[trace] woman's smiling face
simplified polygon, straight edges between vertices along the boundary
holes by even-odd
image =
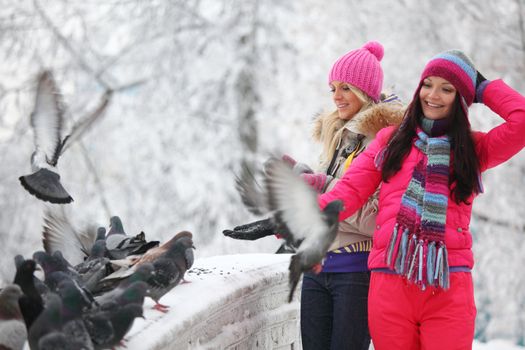
[[[336,105],[340,119],[347,120],[352,119],[355,114],[362,108],[363,102],[353,93],[349,84],[343,82],[337,81],[332,81],[330,84],[330,88],[332,92],[334,104]]]
[[[420,89],[419,96],[424,116],[429,119],[436,120],[445,118],[449,116],[451,112],[457,92],[456,88],[448,81],[440,77],[434,76],[430,76],[425,78]]]

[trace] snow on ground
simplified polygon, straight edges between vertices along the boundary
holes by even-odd
[[[473,350],[521,350],[525,349],[525,348],[520,346],[514,345],[509,342],[502,340],[494,340],[487,343],[482,343],[475,341],[473,345]]]
[[[171,307],[167,314],[152,309],[153,301],[148,298],[145,303],[145,320],[137,319],[126,337],[127,350],[201,349],[300,349],[299,312],[298,294],[292,303],[288,304],[286,300],[288,289],[288,266],[290,255],[262,254],[244,254],[208,257],[196,260],[192,269],[187,273],[186,278],[190,283],[181,284],[160,300]],[[473,342],[473,350],[521,350],[525,349],[501,340],[495,340],[488,343]]]

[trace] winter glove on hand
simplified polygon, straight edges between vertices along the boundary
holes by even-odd
[[[476,88],[474,100],[473,102],[476,103],[483,103],[482,99],[483,93],[486,87],[490,81],[485,78],[479,71],[476,71],[477,74],[476,79],[476,84],[475,88]]]
[[[281,158],[282,160],[291,166],[294,172],[294,173],[299,174],[308,173],[313,174],[314,172],[308,165],[304,163],[298,162],[293,158],[286,154],[284,154]]]
[[[312,174],[305,173],[301,174],[300,173],[301,178],[317,192],[322,194],[325,190],[328,183],[332,180],[332,176],[326,175],[322,173],[316,173]]]
[[[256,240],[260,238],[275,234],[275,227],[270,218],[238,226],[237,226],[232,230],[223,230],[224,235],[235,239],[248,240]]]

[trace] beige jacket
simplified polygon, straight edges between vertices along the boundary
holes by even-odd
[[[338,111],[328,114],[321,115],[314,121],[313,138],[325,146],[325,150],[320,158],[320,164],[317,170],[329,174],[334,177],[326,187],[326,191],[330,190],[344,174],[348,156],[354,153],[353,159],[361,154],[375,137],[378,131],[389,125],[398,125],[403,117],[404,109],[400,102],[378,103],[365,110],[360,112],[340,128],[334,127],[338,120]],[[370,240],[374,229],[378,205],[378,190],[361,209],[352,216],[340,223],[338,233],[329,250],[339,248],[356,242]],[[331,157],[328,153],[325,143],[331,139],[336,138],[337,146]]]

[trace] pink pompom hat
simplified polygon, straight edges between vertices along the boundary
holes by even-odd
[[[352,85],[361,90],[376,102],[380,100],[380,95],[383,83],[383,71],[380,64],[384,54],[384,48],[378,41],[370,41],[358,49],[353,50],[340,57],[334,64],[329,74],[329,83],[336,81],[344,82]]]

